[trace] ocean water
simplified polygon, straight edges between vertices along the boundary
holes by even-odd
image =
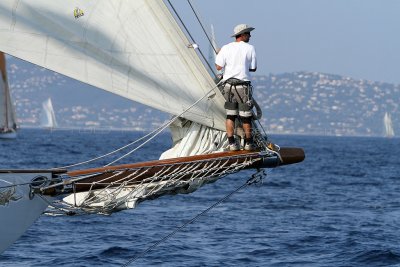
[[[297,146],[305,148],[306,160],[302,163],[269,170],[262,184],[246,187],[218,206],[128,266],[400,266],[400,139],[353,137],[278,136],[272,136],[273,141],[282,146]],[[136,209],[115,213],[110,216],[93,215],[75,216],[43,216],[11,247],[0,256],[0,266],[121,266],[195,216],[245,183],[255,171],[249,170],[223,178],[188,195],[167,196],[141,203]],[[86,160],[113,150],[138,138],[144,134],[119,131],[89,131],[67,130],[50,131],[21,129],[19,139],[12,141],[0,141],[0,168],[47,168],[61,166]],[[156,159],[160,153],[172,144],[166,133],[121,163]],[[103,165],[112,160],[108,159],[92,164],[88,167]]]

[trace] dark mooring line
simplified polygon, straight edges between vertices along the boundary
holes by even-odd
[[[126,267],[138,259],[142,257],[148,253],[153,249],[173,236],[187,226],[192,223],[199,219],[202,216],[218,205],[223,202],[242,189],[253,184],[260,182],[265,174],[264,172],[260,173],[258,173],[260,172],[253,174],[251,178],[250,178],[242,185],[212,205],[208,208],[197,215],[182,225],[178,227],[173,231],[137,255],[125,263],[126,264],[121,265],[122,267]]]

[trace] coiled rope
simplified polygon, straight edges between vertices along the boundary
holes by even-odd
[[[263,170],[254,174],[243,184],[231,192],[215,203],[194,217],[185,223],[178,227],[173,231],[137,255],[126,262],[126,263],[120,266],[125,267],[130,265],[131,263],[144,256],[157,246],[166,241],[187,226],[192,223],[198,220],[202,216],[214,208],[221,203],[227,200],[233,195],[242,189],[246,187],[251,185],[260,183],[266,174]]]

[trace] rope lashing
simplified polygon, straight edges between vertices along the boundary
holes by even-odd
[[[78,199],[78,194],[80,194],[79,201],[72,203],[64,201],[56,201],[51,206],[56,209],[72,211],[76,213],[86,213],[109,214],[122,205],[148,199],[153,199],[162,195],[184,192],[188,192],[210,182],[229,174],[235,173],[260,160],[259,158],[248,158],[236,159],[231,157],[218,160],[206,160],[198,162],[193,162],[185,163],[179,166],[165,165],[166,166],[149,167],[146,169],[119,170],[111,173],[107,176],[99,181],[93,183],[78,179],[74,183],[73,188],[84,185],[88,185],[88,190],[83,193],[79,193],[73,192],[74,199]],[[152,173],[147,178],[142,175],[146,173]],[[102,185],[101,190],[95,185]]]

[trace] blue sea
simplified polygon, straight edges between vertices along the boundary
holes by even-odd
[[[282,146],[304,147],[306,158],[302,163],[268,170],[263,183],[246,187],[132,263],[128,266],[400,266],[400,139],[356,137],[297,136],[271,135],[272,141]],[[71,216],[43,216],[11,247],[0,256],[0,266],[122,266],[186,222],[244,184],[255,171],[249,170],[225,177],[212,184],[207,185],[192,194],[168,196],[141,203],[136,209],[115,213],[109,216],[95,215]],[[18,139],[11,141],[0,141],[0,168],[52,168],[83,161],[111,151],[135,140],[145,134],[141,132],[93,130],[45,130],[21,129]],[[143,161],[157,159],[160,153],[171,145],[169,134],[164,134],[120,163]],[[103,159],[82,168],[105,165],[113,159]]]

